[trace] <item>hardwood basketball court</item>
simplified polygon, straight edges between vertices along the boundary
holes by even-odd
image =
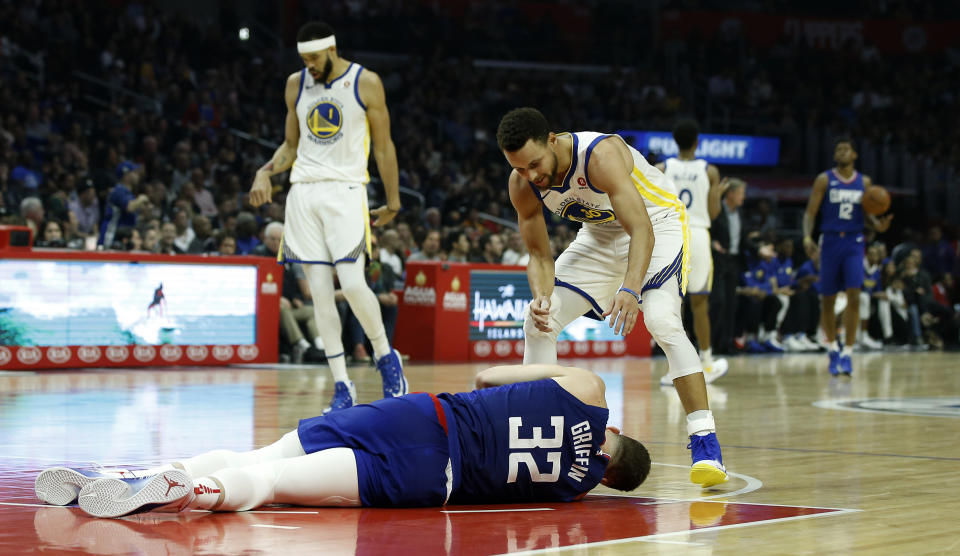
[[[689,483],[684,414],[673,389],[658,386],[667,364],[664,359],[567,360],[563,364],[584,366],[600,373],[606,381],[612,423],[647,444],[655,464],[648,481],[627,497],[601,487],[580,503],[391,510],[269,507],[240,514],[193,512],[176,515],[151,513],[114,520],[88,518],[77,507],[43,507],[33,496],[33,479],[40,469],[53,465],[88,466],[93,462],[136,468],[217,448],[244,450],[265,445],[296,426],[298,418],[319,414],[331,395],[332,381],[325,367],[234,367],[222,369],[112,370],[76,372],[0,373],[0,553],[186,554],[285,553],[292,554],[497,554],[501,553],[640,554],[809,554],[838,553],[913,554],[960,553],[957,493],[960,474],[960,360],[956,353],[895,353],[856,354],[853,378],[828,376],[825,355],[744,356],[731,359],[731,373],[708,388],[731,481],[704,492]],[[406,365],[412,390],[459,391],[469,389],[479,365]],[[379,375],[371,368],[352,367],[362,402],[380,396]]]

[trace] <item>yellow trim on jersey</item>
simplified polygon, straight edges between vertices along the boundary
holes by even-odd
[[[714,271],[714,267],[712,255],[712,238],[708,227],[707,232],[707,237],[708,249],[707,251],[710,256],[710,264],[708,276],[707,291],[712,293],[712,288]]]
[[[362,210],[364,223],[365,245],[366,253],[368,260],[372,255],[372,241],[370,217],[367,201],[366,189],[364,186],[364,190],[361,196],[362,202]]]
[[[365,117],[366,127],[366,131],[364,137],[364,153],[365,151],[364,159],[368,164],[365,170],[365,176],[364,183],[368,183],[370,181],[369,168],[370,146],[371,133],[370,128],[369,118]]]
[[[279,246],[277,254],[277,259],[278,263],[284,263],[285,261],[283,257],[284,249],[283,250],[284,244],[284,237],[285,233],[282,232]]]
[[[688,278],[690,270],[688,246],[691,242],[688,216],[685,205],[681,202],[677,196],[662,189],[651,182],[638,168],[634,167],[631,177],[639,193],[646,199],[658,206],[672,209],[679,214],[683,238],[681,265],[680,294],[685,295],[688,284]]]

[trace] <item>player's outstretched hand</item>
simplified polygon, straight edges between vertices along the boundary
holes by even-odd
[[[258,207],[264,204],[272,202],[272,184],[268,175],[264,173],[257,172],[255,176],[254,181],[249,194],[249,202],[254,207]]]
[[[625,336],[633,330],[639,313],[640,308],[636,298],[630,293],[623,291],[619,291],[615,297],[612,307],[601,316],[604,318],[611,315],[610,324],[615,334],[619,334]]]
[[[391,210],[386,205],[370,210],[371,213],[374,217],[373,225],[379,227],[387,224],[394,219],[394,218],[399,212],[399,210]]]
[[[549,333],[553,331],[549,325],[551,301],[549,296],[543,295],[531,301],[530,306],[530,314],[534,324],[538,330]]]

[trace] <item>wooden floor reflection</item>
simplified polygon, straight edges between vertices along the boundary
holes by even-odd
[[[88,466],[94,463],[140,467],[214,448],[245,450],[267,444],[295,427],[299,418],[318,414],[333,390],[326,367],[301,367],[0,373],[0,553],[183,554],[287,553],[292,554],[487,554],[550,551],[569,546],[574,552],[626,554],[829,553],[863,552],[908,554],[960,552],[960,508],[954,491],[960,476],[960,357],[950,353],[886,353],[856,355],[854,377],[829,377],[823,355],[750,356],[731,359],[731,374],[708,388],[731,481],[704,492],[686,482],[689,457],[684,436],[684,416],[675,392],[658,384],[666,365],[664,359],[615,359],[565,362],[592,368],[605,378],[612,422],[647,444],[656,462],[649,480],[628,497],[601,488],[580,503],[394,510],[356,509],[267,508],[242,514],[145,514],[117,520],[89,519],[76,508],[43,507],[33,496],[33,480],[38,470],[51,465]],[[407,365],[412,389],[428,391],[468,390],[480,365]],[[350,369],[364,402],[378,398],[381,383],[374,369],[355,367]]]

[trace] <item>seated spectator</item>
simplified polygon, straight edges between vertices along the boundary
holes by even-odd
[[[407,258],[407,262],[424,261],[442,261],[440,246],[440,232],[437,230],[428,230],[422,242],[421,249],[417,252],[412,254]]]
[[[402,254],[402,248],[400,242],[399,235],[395,229],[387,229],[380,234],[379,243],[380,247],[379,252],[379,259],[381,263],[390,266],[396,276],[402,276],[404,262]]]
[[[161,226],[160,237],[156,252],[160,254],[176,255],[185,253],[176,245],[176,225],[172,222],[166,222]]]
[[[816,351],[822,349],[814,340],[817,336],[820,316],[819,275],[819,250],[815,250],[812,258],[806,261],[794,274],[793,288],[794,292],[782,329],[783,337],[792,338],[791,344],[794,349],[806,351]]]
[[[904,290],[905,286],[903,279],[898,275],[891,280],[890,284],[885,290],[885,298],[891,308],[889,324],[885,324],[883,341],[885,345],[896,345],[908,347],[912,337],[920,337],[922,333],[917,322],[918,327],[914,328]]]
[[[877,340],[870,334],[871,329],[877,330],[881,327],[878,314],[879,304],[886,297],[883,284],[882,273],[883,273],[881,244],[875,242],[868,247],[864,259],[864,281],[861,289],[859,306],[861,325],[858,331],[858,344],[864,349],[882,349],[883,345],[882,341]]]
[[[34,238],[38,238],[41,234],[40,233],[43,229],[43,224],[45,220],[45,213],[43,204],[39,198],[35,197],[25,197],[20,204],[20,215],[25,221],[25,225],[30,228]]]
[[[99,202],[94,184],[91,179],[84,179],[76,191],[72,193],[68,205],[68,210],[76,216],[76,233],[83,237],[99,234],[100,216]]]
[[[189,210],[177,207],[173,212],[174,216],[173,220],[176,230],[176,236],[173,242],[182,253],[188,252],[191,243],[196,236],[194,231],[191,226],[190,216]]]
[[[502,264],[511,265],[520,265],[525,266],[529,261],[529,254],[525,244],[519,231],[506,231],[507,243],[507,249],[503,252]]]
[[[750,265],[748,271],[743,274],[741,286],[737,288],[738,302],[738,331],[740,336],[744,336],[744,343],[748,351],[755,353],[770,352],[782,352],[783,348],[776,340],[776,318],[782,304],[772,290],[776,283],[776,272],[777,268],[773,246],[769,243],[761,243],[758,252],[759,258]]]
[[[237,247],[236,237],[232,234],[228,232],[221,232],[217,237],[216,241],[217,245],[217,251],[213,253],[214,255],[231,256],[235,255]]]
[[[283,281],[280,302],[280,327],[284,337],[291,349],[290,354],[291,362],[297,364],[303,363],[305,359],[309,361],[319,361],[323,359],[323,344],[316,326],[314,309],[308,283],[301,264],[288,262],[284,266]],[[250,255],[277,258],[283,232],[283,223],[273,222],[265,226],[263,243],[254,248]],[[303,333],[304,328],[313,340],[313,345],[308,342]]]
[[[491,232],[487,232],[480,236],[478,240],[478,247],[479,253],[471,257],[471,262],[478,263],[501,264],[503,249],[503,242],[499,235]]]
[[[908,307],[911,329],[911,342],[915,348],[923,350],[929,347],[925,340],[925,336],[932,336],[936,333],[928,328],[933,322],[933,315],[928,311],[933,303],[932,294],[932,281],[928,273],[922,266],[922,255],[919,248],[913,248],[901,264],[899,275],[904,284],[904,297]],[[931,338],[935,342],[940,338]]]
[[[444,248],[447,253],[447,260],[450,262],[465,263],[469,261],[470,243],[467,233],[461,229],[453,228],[448,231],[444,243]]]
[[[49,248],[66,248],[66,242],[64,241],[63,232],[60,222],[53,220],[48,220],[43,226],[43,230],[38,240],[34,242],[34,247]]]
[[[103,219],[101,223],[99,244],[109,249],[113,244],[113,237],[118,227],[123,226],[135,227],[137,225],[138,213],[151,205],[149,198],[141,192],[142,166],[137,165],[130,161],[123,161],[116,167],[116,174],[119,181],[110,192],[107,199],[107,204]]]
[[[243,255],[250,254],[255,247],[260,244],[257,234],[258,228],[256,218],[252,213],[244,211],[237,214],[236,227],[236,249],[238,254]]]
[[[195,236],[188,246],[187,253],[194,254],[208,253],[216,250],[216,242],[212,235],[213,231],[211,221],[205,216],[201,215],[197,215],[193,217],[192,226]]]

